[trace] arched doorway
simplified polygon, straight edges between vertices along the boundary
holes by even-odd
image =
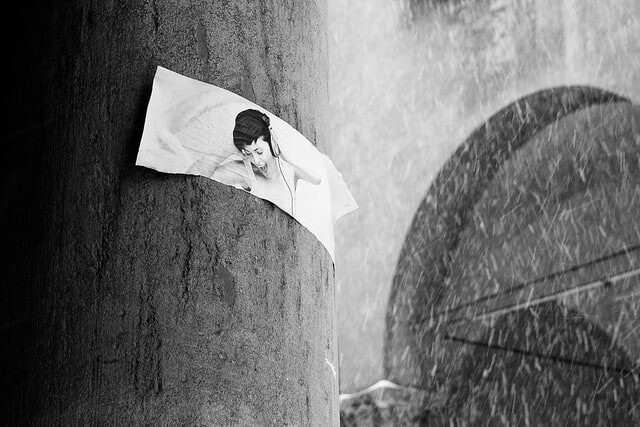
[[[503,384],[523,395],[526,381],[513,381],[529,364],[537,362],[557,385],[557,390],[567,390],[566,415],[578,420],[582,410],[579,400],[596,402],[595,388],[575,388],[592,377],[583,370],[571,376],[550,374],[556,366],[565,365],[594,371],[619,389],[612,393],[621,396],[638,395],[637,362],[640,358],[638,313],[640,280],[637,274],[640,256],[640,109],[615,94],[589,87],[560,87],[531,94],[502,109],[469,137],[441,171],[415,215],[398,262],[388,305],[384,363],[386,377],[400,383],[430,390],[446,401],[454,397],[471,413],[500,413],[495,406],[472,403],[485,387],[498,387],[486,397],[500,392],[498,378],[491,377],[492,366],[499,366]],[[628,398],[612,412],[601,413],[604,421],[624,420],[624,414],[638,415]],[[523,412],[553,410],[552,403],[513,410]],[[553,395],[540,391],[536,396],[546,399]],[[469,373],[486,373],[477,378]],[[587,405],[586,412],[598,406]]]

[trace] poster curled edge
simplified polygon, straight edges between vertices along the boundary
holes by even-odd
[[[359,207],[332,161],[290,125],[272,113],[240,96],[222,88],[187,77],[159,66],[155,75],[136,164],[161,172],[202,176],[236,188],[273,203],[308,229],[324,246],[335,263],[334,224],[341,217]],[[245,133],[262,125],[259,114],[247,113],[249,109],[269,117],[262,120],[267,124],[269,137],[243,145],[239,138],[234,145],[234,130]]]

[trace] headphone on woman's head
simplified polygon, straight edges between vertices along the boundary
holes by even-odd
[[[265,123],[270,133],[269,144],[272,155],[277,158],[280,156],[280,149],[277,142],[277,138],[271,126],[269,116],[263,113],[262,115],[262,119]]]

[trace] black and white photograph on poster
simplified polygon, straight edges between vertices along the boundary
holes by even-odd
[[[283,120],[240,96],[218,87],[186,77],[162,67],[157,67],[136,164],[163,172],[203,176],[269,201],[293,217],[315,235],[334,259],[334,223],[343,215],[356,209],[357,204],[336,168],[328,157],[317,150],[310,141]]]
[[[640,0],[483,0],[145,1],[37,1],[12,3],[3,26],[3,94],[2,241],[4,245],[0,299],[0,426],[88,425],[363,427],[396,426],[640,426]]]

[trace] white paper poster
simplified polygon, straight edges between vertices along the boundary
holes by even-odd
[[[357,205],[340,174],[327,156],[319,152],[311,142],[284,121],[261,107],[227,90],[183,76],[159,66],[155,76],[136,164],[162,172],[204,176],[271,202],[293,217],[316,236],[334,258],[334,223],[343,215],[356,209]]]

